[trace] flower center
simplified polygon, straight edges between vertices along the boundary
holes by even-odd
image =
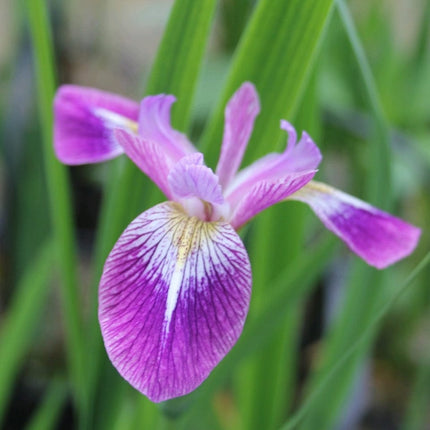
[[[195,216],[203,221],[211,222],[213,221],[228,220],[230,208],[228,203],[220,204],[216,204],[210,203],[197,197],[189,197],[180,199],[180,203],[186,213],[191,217]]]

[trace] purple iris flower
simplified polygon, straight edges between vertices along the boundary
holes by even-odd
[[[215,173],[204,164],[203,157],[184,135],[170,127],[170,111],[175,99],[172,95],[146,96],[140,104],[99,90],[67,85],[60,88],[55,99],[55,150],[58,158],[68,165],[100,162],[125,153],[163,192],[169,200],[144,211],[125,229],[107,258],[99,289],[99,319],[107,353],[120,374],[133,386],[155,402],[187,394],[198,386],[234,345],[240,335],[248,312],[251,290],[251,268],[247,252],[236,231],[265,208],[288,199],[298,200],[308,204],[328,229],[341,238],[349,248],[372,266],[383,268],[410,254],[418,242],[421,230],[360,200],[319,182],[312,181],[322,157],[319,150],[308,134],[304,132],[298,142],[295,129],[283,119],[280,127],[288,133],[288,142],[284,153],[271,153],[238,172],[260,106],[257,93],[252,83],[244,83],[228,102],[225,112],[225,128],[219,161]]]

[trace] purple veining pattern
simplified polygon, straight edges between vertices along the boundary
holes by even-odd
[[[205,222],[185,214],[176,203],[167,202],[158,205],[143,213],[130,224],[116,243],[106,262],[100,285],[99,300],[99,317],[104,340],[110,359],[124,378],[153,401],[159,401],[186,394],[197,387],[232,347],[241,333],[248,309],[251,290],[251,269],[246,251],[239,237],[231,226],[224,222]]]
[[[116,127],[128,127],[138,120],[139,104],[132,100],[100,90],[72,85],[63,85],[57,92],[54,102],[54,148],[58,159],[64,163],[72,165],[101,162],[115,157],[123,152],[122,148],[118,145],[112,137],[112,130]],[[135,126],[137,132],[137,122]]]
[[[325,226],[344,241],[350,249],[362,258],[369,264],[381,269],[388,266],[410,254],[417,245],[421,231],[417,228],[400,219],[370,205],[365,202],[322,183],[312,181],[290,198],[309,204]]]
[[[295,173],[284,176],[284,178],[272,180],[261,180],[252,186],[240,200],[236,204],[230,221],[233,227],[237,230],[258,213],[286,198],[307,184],[314,176],[317,171]]]

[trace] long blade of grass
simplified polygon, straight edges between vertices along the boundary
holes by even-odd
[[[23,278],[18,284],[17,289],[7,313],[3,320],[0,341],[0,423],[1,424],[11,393],[11,389],[24,357],[33,339],[33,335],[43,310],[50,287],[51,269],[54,257],[52,240],[41,249],[33,263],[27,270]]]
[[[288,430],[296,428],[299,424],[306,416],[312,408],[314,403],[326,392],[328,385],[332,383],[340,370],[347,364],[350,359],[362,346],[367,344],[374,334],[375,329],[401,295],[408,289],[416,278],[424,268],[430,264],[430,253],[428,253],[415,268],[390,298],[380,306],[378,310],[372,316],[370,324],[368,324],[356,340],[344,353],[340,355],[334,366],[330,368],[330,371],[325,373],[323,377],[314,388],[306,400],[297,412],[282,426],[281,430]]]
[[[344,303],[335,325],[331,329],[326,337],[320,368],[311,376],[307,391],[311,394],[324,378],[327,372],[336,365],[339,356],[349,347],[351,340],[357,338],[363,329],[369,327],[382,299],[382,286],[384,274],[369,267],[360,261],[356,261],[350,275],[350,281],[346,287],[347,291]],[[347,6],[342,0],[337,0],[337,7],[342,22],[360,71],[374,122],[375,133],[370,145],[368,169],[366,178],[367,192],[368,199],[384,209],[390,208],[392,202],[390,162],[391,161],[389,132],[374,79],[364,51]],[[301,428],[306,429],[312,429],[316,426],[321,429],[328,429],[332,428],[340,413],[350,391],[353,379],[369,348],[372,339],[370,335],[366,338],[368,343],[363,342],[349,358],[348,362],[340,369],[336,380],[330,380],[330,385],[327,389],[331,396],[325,398],[321,397],[315,402]],[[376,325],[372,325],[372,329],[376,329]]]
[[[264,428],[268,430],[278,428],[284,420],[292,404],[297,376],[297,362],[300,331],[299,328],[303,312],[303,299],[293,307],[289,306],[289,311],[284,313],[283,319],[273,333],[271,341],[239,369],[240,381],[235,391],[239,397],[243,427],[248,430]],[[254,223],[249,249],[253,270],[253,293],[249,318],[252,319],[253,313],[266,305],[268,290],[272,291],[272,283],[276,276],[301,253],[307,253],[304,246],[306,215],[310,215],[308,209],[304,205],[291,203],[279,205],[260,215]],[[299,130],[304,129],[317,140],[317,108],[315,79],[311,79],[304,95],[294,122]],[[291,288],[298,288],[295,284]]]
[[[430,403],[430,349],[428,349],[426,358],[421,364],[416,375],[404,420],[401,429],[404,430],[409,430],[424,429],[428,423],[428,406]]]
[[[43,147],[45,171],[48,188],[52,223],[57,256],[60,269],[62,304],[65,322],[67,354],[71,377],[74,387],[76,400],[82,407],[85,403],[84,376],[84,368],[83,364],[84,350],[79,300],[77,284],[75,246],[70,193],[70,188],[66,168],[55,159],[52,143],[52,133],[53,121],[52,104],[55,88],[55,66],[51,33],[46,5],[44,0],[29,0],[25,2],[33,47],[37,87],[37,96],[43,139]]]
[[[67,397],[67,391],[65,383],[58,378],[54,378],[51,383],[41,404],[26,427],[26,430],[53,430],[58,428],[57,421],[58,419]]]
[[[375,135],[376,144],[371,145],[371,154],[373,170],[369,176],[367,184],[368,194],[368,199],[382,208],[389,210],[392,203],[391,186],[391,173],[390,134],[388,125],[373,75],[359,36],[350,13],[349,9],[344,0],[337,0],[336,4],[337,10],[340,15],[342,23],[356,59],[362,78],[371,113],[374,119]]]
[[[279,124],[281,118],[291,119],[297,107],[310,73],[313,62],[333,5],[333,0],[261,0],[255,10],[238,47],[223,92],[203,137],[202,144],[207,160],[213,163],[218,155],[222,135],[223,113],[225,104],[232,94],[244,81],[249,80],[256,85],[261,99],[262,111],[257,119],[245,161],[256,157],[275,149],[281,135]]]
[[[176,128],[185,129],[187,125],[193,96],[195,91],[198,76],[201,66],[215,8],[216,0],[205,0],[197,2],[190,0],[177,0],[174,5],[148,81],[146,93],[150,94],[162,92],[174,94],[178,100],[172,113],[172,122]],[[89,325],[92,331],[89,336],[89,342],[93,352],[90,364],[90,373],[89,390],[93,390],[99,365],[102,346],[97,319],[97,286],[102,271],[103,263],[119,234],[131,220],[143,209],[142,202],[148,203],[153,197],[151,190],[144,200],[142,192],[143,184],[142,180],[143,175],[129,160],[117,160],[118,170],[106,190],[105,200],[101,212],[101,217],[96,246],[95,257],[95,280],[92,289],[92,312]],[[130,189],[134,192],[135,199],[130,198]]]

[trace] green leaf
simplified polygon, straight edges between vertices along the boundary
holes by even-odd
[[[225,87],[220,100],[203,137],[202,144],[207,160],[213,163],[218,155],[222,136],[224,108],[227,101],[236,89],[246,80],[253,82],[256,86],[261,99],[262,111],[257,119],[245,161],[259,156],[275,149],[281,134],[279,123],[281,118],[291,119],[295,112],[311,71],[312,65],[333,5],[333,0],[260,0],[237,49]]]
[[[326,389],[330,396],[320,396],[313,404],[300,428],[312,430],[316,426],[322,430],[332,428],[348,398],[356,372],[368,352],[372,340],[376,333],[377,325],[372,323],[375,313],[383,299],[382,290],[384,275],[360,261],[356,260],[349,276],[349,281],[346,286],[346,295],[339,315],[326,336],[319,368],[312,374],[308,383],[308,390],[310,398],[333,367],[337,365],[339,357],[360,334],[369,327],[369,335],[351,355],[339,371],[336,380],[331,379]],[[390,169],[391,157],[389,143],[389,132],[379,98],[378,92],[367,59],[348,9],[342,0],[337,0],[337,7],[360,72],[374,123],[375,133],[371,143],[366,180],[368,198],[380,207],[387,208],[391,206],[391,174]]]
[[[330,385],[335,385],[339,380],[339,373],[344,367],[348,365],[348,361],[361,349],[365,348],[374,335],[375,329],[401,295],[408,289],[423,269],[427,267],[430,263],[430,253],[428,253],[399,287],[397,287],[393,295],[380,306],[378,307],[377,311],[373,313],[370,323],[362,330],[360,335],[356,339],[344,352],[339,355],[336,361],[330,369],[324,373],[306,400],[295,414],[286,423],[281,430],[288,430],[296,428],[301,421],[309,414],[317,401],[322,401],[321,397],[327,396],[326,392],[332,393],[328,389]],[[325,426],[321,427],[318,423],[318,428],[326,428]]]
[[[0,425],[9,400],[13,383],[25,356],[32,343],[34,334],[45,306],[50,286],[50,279],[52,275],[52,264],[54,259],[52,242],[48,242],[37,254],[32,266],[28,267],[24,277],[20,280],[10,306],[3,320],[0,342]]]
[[[51,383],[43,400],[26,427],[26,430],[49,430],[58,428],[57,421],[67,397],[67,390],[64,382],[56,378],[54,378]]]
[[[55,66],[51,33],[46,5],[44,0],[26,0],[25,3],[33,48],[37,89],[37,97],[43,140],[43,148],[45,171],[48,188],[54,237],[61,278],[62,307],[64,312],[66,335],[66,343],[69,366],[74,387],[76,400],[83,406],[86,393],[83,387],[85,367],[83,365],[84,352],[79,298],[77,284],[75,243],[71,204],[70,189],[66,168],[56,160],[52,145],[53,111],[52,105],[55,89]]]

